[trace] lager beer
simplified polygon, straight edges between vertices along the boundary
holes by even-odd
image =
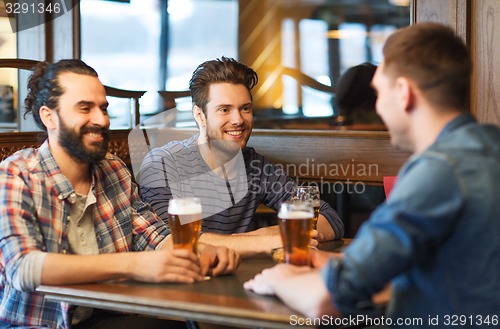
[[[202,223],[201,225],[202,212],[200,200],[197,198],[178,198],[170,200],[168,211],[168,222],[173,241],[173,245],[174,249],[186,249],[191,250],[195,253],[197,253],[197,244],[201,229]]]
[[[291,202],[284,202],[281,206],[278,215],[278,221],[282,240],[285,254],[284,260],[286,263],[303,266],[310,266],[309,246],[311,237],[312,225],[312,221],[314,214],[310,203],[289,201]]]

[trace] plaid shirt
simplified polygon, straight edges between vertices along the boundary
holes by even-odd
[[[20,262],[27,253],[36,250],[52,253],[67,253],[69,249],[68,236],[68,225],[72,205],[76,200],[76,195],[70,183],[62,173],[51,153],[47,140],[40,148],[20,150],[0,164],[0,321],[25,326],[44,326],[52,328],[68,328],[71,322],[70,305],[46,301],[42,295],[32,291],[19,291],[14,289],[11,282]],[[136,187],[127,168],[119,158],[108,153],[105,159],[92,167],[92,188],[97,200],[93,215],[97,241],[100,253],[107,253],[152,250],[166,237],[167,231],[163,221],[151,211],[149,205],[141,201]]]

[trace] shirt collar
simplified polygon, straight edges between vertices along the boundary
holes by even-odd
[[[437,140],[438,140],[460,127],[475,122],[475,120],[471,114],[467,113],[458,116],[449,122],[443,129],[438,136]]]

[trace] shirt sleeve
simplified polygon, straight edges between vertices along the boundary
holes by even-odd
[[[167,221],[165,221],[155,213],[149,204],[143,201],[139,195],[138,187],[134,184],[134,190],[131,197],[132,209],[133,240],[133,247],[134,251],[152,250],[158,249],[161,244],[165,241],[167,236],[170,234]]]
[[[434,158],[425,158],[415,162],[408,167],[403,169],[387,202],[377,208],[367,222],[363,224],[354,240],[345,250],[342,261],[332,261],[323,270],[323,278],[339,310],[345,314],[374,312],[377,307],[371,303],[372,296],[379,291],[394,278],[430,256],[433,252],[451,233],[459,213],[463,207],[465,192],[461,189],[460,182],[451,166],[445,160]]]
[[[27,253],[24,258],[22,258],[16,271],[12,279],[12,284],[15,289],[22,291],[34,291],[41,283],[41,279],[42,273],[43,263],[47,254],[43,252],[39,251],[34,251]]]
[[[163,221],[166,225],[167,233],[169,233],[168,222],[168,208],[170,199],[172,199],[172,193],[169,184],[169,175],[171,177],[177,170],[172,159],[166,155],[159,154],[159,150],[155,149],[149,153],[143,162],[138,179],[139,189],[142,200],[150,205],[152,209]]]
[[[29,178],[25,171],[26,171],[18,158],[18,162],[12,161],[8,163],[4,162],[0,168],[0,264],[0,268],[4,274],[7,280],[11,281],[16,277],[20,279],[18,271],[25,257],[31,252],[39,250],[46,251],[42,234],[39,225],[35,216],[36,211],[31,192],[29,188]]]
[[[292,189],[296,184],[285,172],[281,167],[275,165],[259,154],[254,153],[254,159],[251,160],[251,165],[254,175],[257,175],[260,186],[259,185],[258,190],[262,191],[262,203],[268,207],[278,211],[281,202],[288,200],[290,197],[290,193]]]
[[[334,231],[335,235],[334,238],[335,240],[340,239],[344,237],[344,225],[342,221],[336,211],[327,203],[322,200],[321,199],[320,210],[320,214],[324,216],[327,220]]]
[[[261,184],[260,188],[264,191],[263,196],[264,196],[263,203],[267,206],[277,211],[280,203],[289,199],[292,188],[297,185],[284,171],[281,167],[275,165],[263,157],[261,155],[260,162],[260,167],[255,171],[261,174],[260,180]],[[341,239],[344,235],[344,224],[336,212],[328,203],[321,201],[320,212],[328,221],[335,233],[334,239]],[[255,169],[256,164],[253,161],[252,168]]]

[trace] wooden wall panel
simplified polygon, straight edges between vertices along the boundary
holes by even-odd
[[[500,20],[500,1],[496,0],[474,0],[472,4],[472,20],[471,51],[474,67],[472,82],[472,111],[479,121],[500,125]]]
[[[0,161],[2,161],[9,156],[21,149],[28,148],[35,148],[41,145],[44,140],[45,140],[46,136],[45,132],[15,132],[13,133],[0,133]],[[121,158],[126,164],[130,165],[130,157],[128,145],[128,140],[129,130],[111,130],[110,142],[109,147],[109,152]]]
[[[370,184],[381,185],[384,176],[391,176],[396,175],[402,165],[408,158],[410,154],[399,151],[392,146],[387,132],[349,131],[325,131],[269,130],[255,129],[248,144],[274,163],[280,165],[290,176],[305,180],[313,180],[326,182],[345,181],[355,182],[360,181]],[[0,162],[19,149],[29,147],[37,147],[44,141],[44,133],[28,132],[18,133],[0,133]],[[129,130],[112,130],[109,151],[119,157],[127,164],[131,164],[129,145]],[[148,131],[149,141],[152,147],[162,146],[164,142],[157,136],[170,134],[164,130],[154,130]],[[176,131],[176,137],[187,138],[198,131],[187,129]]]
[[[248,144],[276,164],[282,165],[290,176],[304,179],[333,182],[338,181],[349,181],[354,182],[359,181],[381,185],[384,176],[392,176],[396,175],[404,162],[409,158],[410,154],[398,150],[392,146],[387,132],[347,131],[297,131],[255,130]]]
[[[449,25],[465,40],[467,40],[469,32],[468,16],[470,5],[470,0],[419,0],[414,2],[415,10],[414,8],[415,20],[417,22],[423,22],[430,21],[437,22]]]
[[[415,13],[416,17],[416,22],[423,22],[430,21],[437,22],[445,24],[449,24],[448,10],[449,8],[449,1],[445,0],[417,0],[416,3]]]

